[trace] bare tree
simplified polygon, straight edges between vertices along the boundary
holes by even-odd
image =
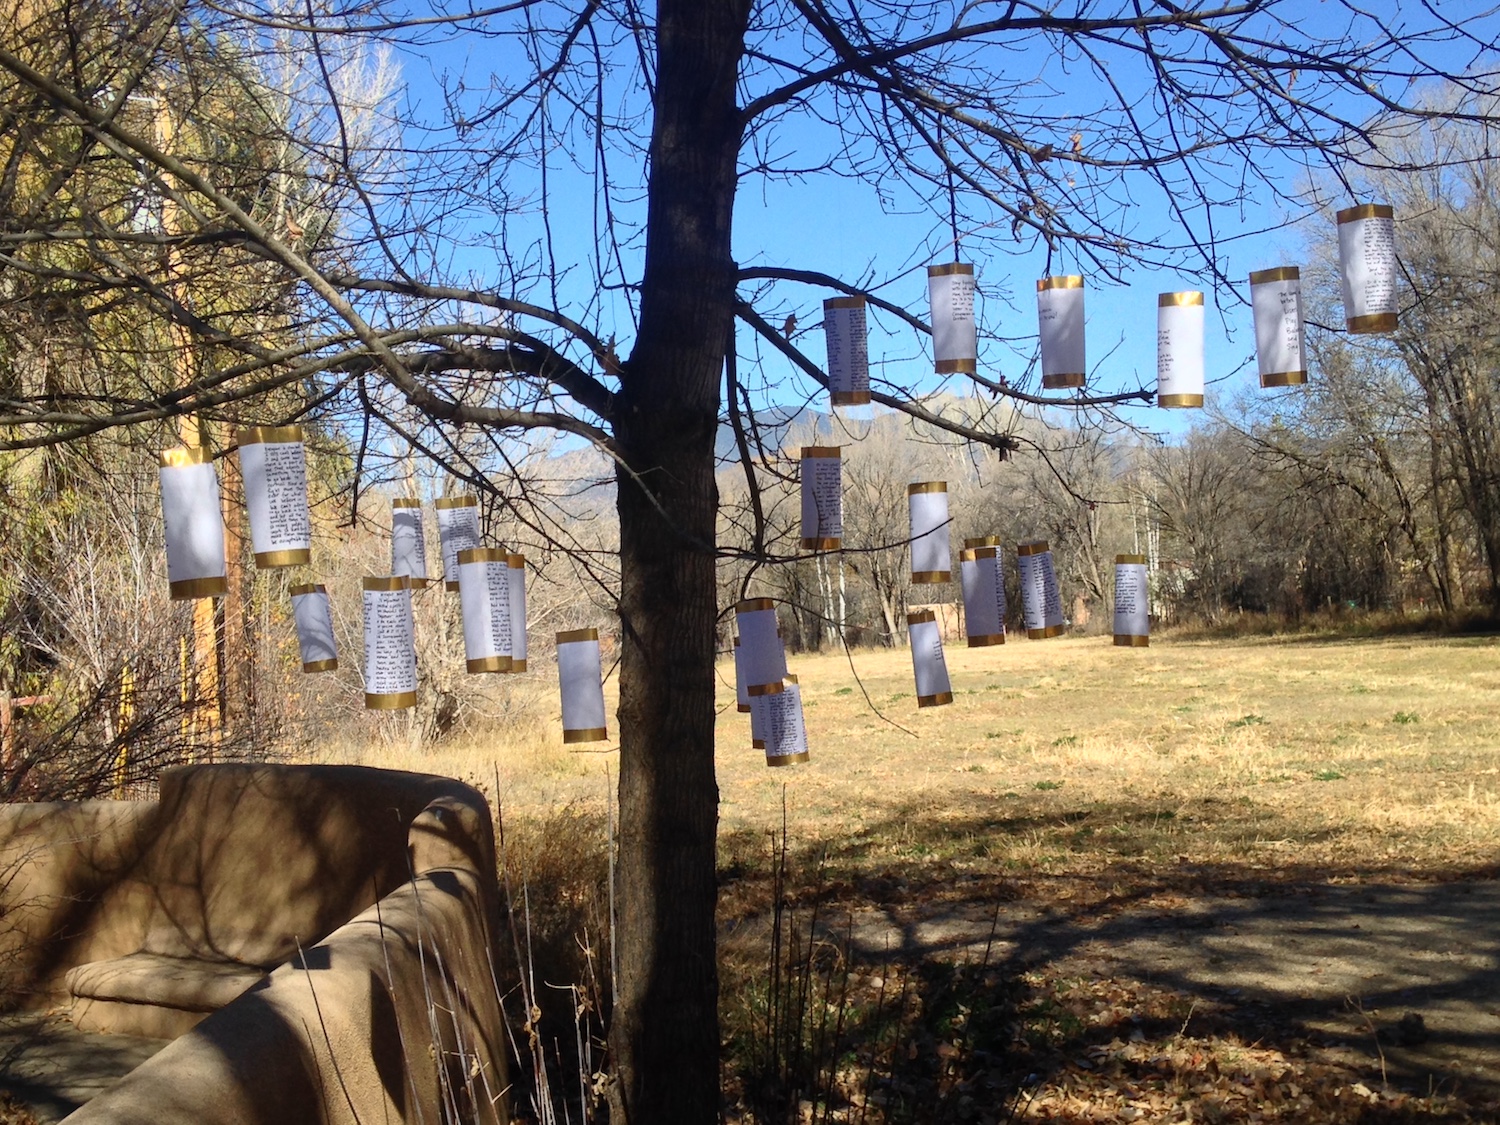
[[[0,231],[0,262],[36,303],[53,294],[81,317],[125,306],[161,340],[193,341],[195,377],[9,394],[0,404],[5,449],[74,442],[106,428],[196,415],[213,420],[313,418],[347,436],[360,486],[415,449],[514,510],[562,550],[569,536],[510,491],[506,463],[520,432],[550,429],[601,449],[616,465],[619,556],[590,576],[616,593],[623,645],[620,678],[619,1000],[611,1028],[613,1121],[712,1122],[718,1113],[714,732],[716,428],[768,394],[808,398],[827,382],[784,314],[806,305],[806,288],[866,294],[877,318],[921,340],[927,324],[885,293],[907,265],[882,262],[865,277],[835,278],[782,261],[735,263],[735,198],[753,185],[813,174],[860,180],[893,208],[924,208],[934,217],[930,243],[912,259],[1036,250],[1049,273],[1066,263],[1111,278],[1144,261],[1222,281],[1220,223],[1254,190],[1303,206],[1280,171],[1313,161],[1341,170],[1368,158],[1370,116],[1476,116],[1403,103],[1413,81],[1442,76],[1477,90],[1493,78],[1466,68],[1494,39],[1494,15],[1465,4],[1411,4],[1394,24],[1344,1],[1323,6],[1316,21],[1290,0],[1232,0],[1199,6],[1085,0],[1066,12],[1035,3],[746,0],[528,0],[414,16],[379,4],[275,6],[232,0],[121,8],[90,1],[47,13],[25,0],[0,52],[8,128],[0,165],[56,188]],[[193,121],[203,66],[247,60],[265,68],[292,48],[320,75],[346,42],[379,37],[421,44],[460,33],[496,60],[495,74],[452,80],[440,118],[406,122],[383,162],[355,154],[336,81],[308,90],[301,118],[249,112],[230,121],[245,139],[276,138],[302,182],[340,186],[348,206],[315,231],[261,190],[259,145],[187,153],[166,146],[131,98],[168,98]],[[956,415],[898,379],[877,381],[875,401],[995,450],[1026,444],[1009,429],[1016,405],[1046,406],[1021,367],[967,377],[996,404],[992,412]],[[214,252],[197,267],[253,277],[285,297],[251,330],[235,309],[184,301],[159,268],[165,248]],[[143,183],[179,213],[173,230],[140,228],[122,202]],[[84,211],[64,186],[109,175],[120,188],[114,203]],[[568,176],[591,221],[562,228],[559,180]],[[39,242],[68,248],[67,262],[26,251]],[[787,362],[739,364],[756,347]],[[1155,224],[1136,205],[1148,196],[1167,218]],[[1128,386],[1093,401],[1150,398]]]

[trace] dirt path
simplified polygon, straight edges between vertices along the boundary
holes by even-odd
[[[1420,885],[1359,885],[1277,886],[1235,895],[1156,894],[1139,903],[1112,902],[1070,909],[1066,901],[1042,908],[1020,900],[996,905],[979,901],[858,910],[831,928],[849,931],[856,949],[872,960],[894,955],[979,957],[994,930],[990,961],[1018,971],[1046,965],[1053,974],[1110,977],[1172,988],[1210,1003],[1265,1009],[1268,1018],[1305,1027],[1385,1064],[1392,1080],[1410,1088],[1444,1087],[1500,1095],[1500,881],[1471,881]]]

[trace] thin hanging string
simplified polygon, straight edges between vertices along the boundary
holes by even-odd
[[[957,215],[956,192],[952,162],[946,150],[943,138],[943,119],[940,114],[937,121],[937,133],[939,152],[944,162],[950,214],[950,225],[955,263],[960,260],[960,239]]]

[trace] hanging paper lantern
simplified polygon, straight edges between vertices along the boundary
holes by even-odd
[[[871,400],[869,382],[866,300],[862,295],[827,299],[823,304],[830,400],[832,406],[867,405]]]
[[[331,604],[325,588],[322,584],[300,584],[291,586],[290,593],[303,673],[314,673],[337,670],[337,650],[331,614]]]
[[[411,588],[420,589],[426,586],[427,578],[425,545],[425,534],[422,517],[422,500],[415,498],[394,498],[392,502],[392,576],[411,578]]]
[[[512,553],[507,556],[509,571],[508,581],[510,604],[511,672],[522,673],[527,670],[528,648],[525,555]]]
[[[261,569],[305,565],[310,562],[311,529],[303,427],[295,425],[284,427],[251,427],[238,430],[237,440],[256,567]]]
[[[1118,646],[1146,647],[1149,643],[1149,611],[1147,561],[1145,555],[1119,554],[1115,559],[1114,644]]]
[[[1037,297],[1042,375],[1042,386],[1046,389],[1061,389],[1083,387],[1086,377],[1084,297],[1083,277],[1076,275],[1041,278],[1037,283]]]
[[[477,498],[471,494],[454,497],[439,498],[435,503],[446,590],[460,591],[457,556],[462,551],[481,546]]]
[[[608,738],[602,680],[602,664],[598,632],[595,627],[557,633],[556,648],[561,696],[563,740],[566,744],[604,740]]]
[[[1257,355],[1261,386],[1265,388],[1305,384],[1307,379],[1300,271],[1297,267],[1281,267],[1252,272],[1249,276]]]
[[[1006,603],[999,537],[966,538],[961,553],[961,574],[967,641],[969,648],[1005,644],[1005,629]]]
[[[750,713],[751,709],[743,665],[741,640],[737,635],[733,640],[733,652],[736,682],[736,701],[737,711],[741,713]]]
[[[949,549],[947,482],[919,482],[908,485],[910,525],[911,581],[915,584],[937,584],[951,581],[951,563]]]
[[[977,334],[975,316],[975,293],[974,268],[972,264],[955,262],[928,267],[928,279],[935,369],[937,373],[975,373],[977,369]]]
[[[1397,258],[1395,244],[1394,211],[1390,205],[1364,204],[1337,212],[1342,287],[1347,329],[1350,333],[1387,333],[1395,330],[1398,322]]]
[[[777,767],[806,762],[810,759],[800,687],[796,676],[788,673],[775,692],[761,693],[753,698],[752,728],[756,727],[755,716],[759,713],[762,745],[757,747],[765,749],[767,766]]]
[[[934,611],[929,609],[908,613],[908,636],[913,664],[918,707],[922,708],[949,704],[953,699],[949,677],[944,657],[941,630]]]
[[[801,484],[801,545],[804,550],[827,551],[840,549],[842,532],[841,452],[839,447],[802,447],[800,468]]]
[[[752,749],[766,749],[765,723],[765,710],[760,701],[762,697],[749,695],[747,689],[747,695],[750,719]]]
[[[1020,544],[1017,549],[1023,613],[1028,638],[1033,640],[1055,637],[1065,632],[1065,623],[1052,555],[1046,540]]]
[[[456,560],[466,659],[467,673],[503,673],[512,671],[512,638],[509,552],[496,548],[467,548],[458,552]]]
[[[219,488],[211,451],[208,447],[179,447],[161,452],[159,472],[170,597],[176,600],[225,595],[228,589],[224,530]]]
[[[778,689],[787,672],[784,649],[778,629],[775,602],[767,597],[741,600],[736,606],[736,626],[740,640],[740,658],[748,691],[753,697],[758,687],[772,685]]]
[[[1157,406],[1170,408],[1202,407],[1204,402],[1204,305],[1202,291],[1161,293],[1158,304],[1158,375]]]
[[[410,580],[407,576],[367,577],[363,579],[363,615],[365,650],[365,706],[370,709],[391,710],[415,707],[417,700],[416,656]]]

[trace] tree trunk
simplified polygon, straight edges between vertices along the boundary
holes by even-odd
[[[715,541],[717,499],[712,458],[719,408],[719,377],[732,316],[735,274],[730,235],[741,127],[736,101],[736,80],[748,15],[748,0],[662,0],[657,7],[657,70],[640,327],[615,406],[614,432],[624,464],[617,474],[620,536],[622,653],[618,719],[621,744],[617,886],[618,1001],[612,1017],[611,1048],[615,1077],[610,1103],[614,1125],[711,1124],[719,1115],[718,985],[715,941],[717,790],[714,773]]]

